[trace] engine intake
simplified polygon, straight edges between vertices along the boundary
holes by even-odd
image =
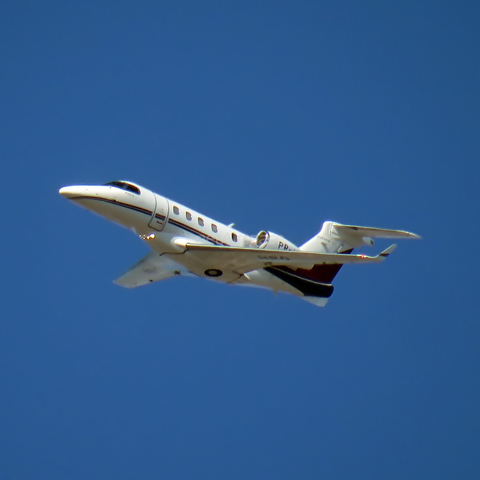
[[[279,235],[272,232],[266,231],[260,231],[257,236],[254,242],[257,248],[263,249],[274,250],[292,251],[297,250],[296,245]]]

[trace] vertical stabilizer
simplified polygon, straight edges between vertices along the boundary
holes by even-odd
[[[348,236],[339,233],[336,228],[337,223],[330,221],[326,221],[322,226],[321,231],[315,236],[304,244],[299,249],[302,251],[320,253],[350,253],[353,248],[361,245],[363,241],[358,242],[355,238],[349,240]]]
[[[338,224],[331,221],[326,221],[322,226],[321,231],[315,236],[300,247],[299,250],[307,252],[322,253],[337,253],[350,254],[354,248],[366,243],[373,245],[373,239],[349,235],[348,233],[337,229]],[[316,265],[311,269],[297,269],[297,273],[310,280],[330,285],[342,267],[342,264],[328,264],[326,265]],[[317,300],[314,301],[310,298],[303,298],[312,303],[320,305]]]

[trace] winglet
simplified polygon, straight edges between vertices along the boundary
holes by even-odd
[[[392,245],[378,255],[378,257],[383,257],[383,259],[387,258],[397,247],[397,245],[396,244],[392,244]]]

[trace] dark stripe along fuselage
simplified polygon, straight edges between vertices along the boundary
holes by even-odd
[[[334,287],[330,284],[342,266],[343,265],[316,265],[311,269],[298,269],[294,270],[285,266],[269,267],[265,267],[264,270],[297,289],[305,295],[329,298],[333,293]],[[231,246],[203,232],[172,218],[168,218],[168,224],[181,229],[187,232],[197,236],[215,245]],[[108,203],[120,207],[129,209],[149,216],[153,216],[153,211],[127,203],[96,196],[80,196],[73,198],[79,200],[93,200]],[[163,221],[166,217],[160,214],[155,214],[155,217]],[[341,253],[350,254],[351,250]]]
[[[108,199],[103,197],[93,196],[79,196],[71,199],[74,200],[93,200],[108,203],[119,207],[126,208],[146,215],[153,216],[153,211],[140,207],[126,203]],[[183,223],[173,219],[169,219],[168,222],[171,225],[182,229],[216,245],[229,246],[229,245],[190,226],[183,224]],[[160,214],[155,214],[155,217],[163,221],[164,221],[166,217]]]

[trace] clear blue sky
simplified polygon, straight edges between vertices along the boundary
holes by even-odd
[[[0,6],[1,293],[0,344],[0,479],[319,479],[480,479],[480,391],[479,260],[480,4],[476,2],[152,2],[20,2],[4,0]],[[67,202],[57,194],[62,185],[105,182],[127,178],[253,235],[267,228],[298,244],[313,236],[326,219],[352,224],[404,229],[423,235],[423,241],[401,242],[397,251],[382,265],[345,267],[335,281],[336,291],[325,310],[287,296],[184,278],[129,291],[111,282],[146,253],[146,247],[131,233]],[[379,241],[371,254],[389,245]]]

